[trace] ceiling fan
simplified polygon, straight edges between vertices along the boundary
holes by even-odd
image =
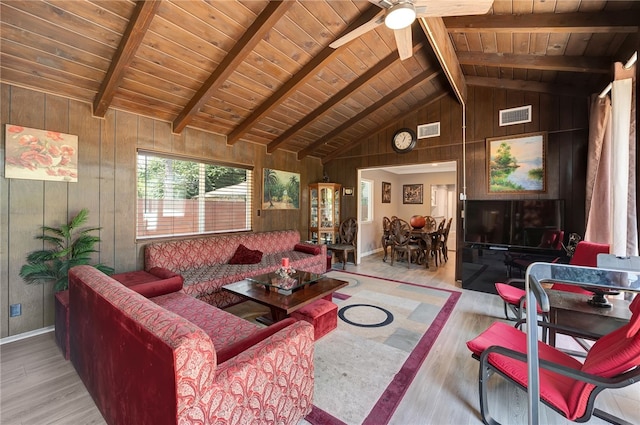
[[[412,40],[411,25],[416,18],[425,17],[459,16],[485,14],[492,6],[494,0],[372,0],[368,0],[372,3],[384,9],[371,20],[331,43],[330,47],[337,48],[348,43],[360,36],[383,24],[388,28],[393,30],[399,54],[401,61],[412,56]]]

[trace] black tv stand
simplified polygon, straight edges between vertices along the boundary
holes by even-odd
[[[524,277],[527,265],[533,262],[569,262],[565,250],[555,250],[516,246],[506,246],[477,243],[465,243],[462,252],[462,288],[495,294],[495,282],[504,282],[511,278]]]

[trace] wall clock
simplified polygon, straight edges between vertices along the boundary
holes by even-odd
[[[408,128],[402,128],[396,132],[392,138],[392,146],[395,151],[399,153],[407,153],[414,149],[417,141],[416,134],[414,131]]]

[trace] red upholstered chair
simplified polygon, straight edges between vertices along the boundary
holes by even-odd
[[[538,343],[539,357],[539,385],[541,401],[571,421],[582,422],[588,421],[592,415],[613,423],[629,423],[608,413],[595,408],[594,403],[598,394],[608,388],[619,388],[632,384],[640,379],[640,296],[636,296],[629,307],[632,313],[630,322],[596,341],[588,353],[583,363],[567,354],[542,342]],[[490,416],[487,399],[487,383],[492,373],[496,372],[506,379],[515,383],[522,389],[526,390],[528,379],[526,357],[526,334],[502,322],[495,322],[479,336],[467,343],[473,357],[480,360],[479,385],[481,415],[484,424],[499,424]]]
[[[504,308],[505,316],[509,321],[508,308],[510,308],[518,320],[524,318],[525,293],[524,288],[524,280],[520,279],[512,279],[507,283],[496,283],[495,287],[498,294],[504,301]],[[597,267],[597,255],[601,253],[609,253],[609,245],[592,242],[582,241],[578,244],[569,264],[578,266]],[[555,290],[563,290],[568,292],[581,293],[588,295],[593,295],[593,293],[577,286],[560,284],[556,283],[551,288]],[[538,314],[542,313],[538,308]]]

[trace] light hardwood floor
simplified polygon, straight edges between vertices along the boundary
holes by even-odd
[[[347,264],[347,271],[356,272],[462,291],[462,296],[415,379],[409,387],[390,423],[398,425],[419,424],[479,424],[477,379],[479,363],[471,357],[465,343],[490,325],[493,321],[503,319],[502,304],[497,296],[461,289],[454,279],[454,254],[450,253],[448,263],[444,266],[427,270],[414,265],[408,270],[405,263],[396,263],[393,267],[381,261],[381,254],[365,257],[360,265]],[[54,342],[53,332],[1,346],[0,424],[14,425],[59,424],[101,424],[105,423],[70,363],[65,361]],[[525,393],[495,376],[491,380],[490,405],[494,417],[504,424],[527,424],[527,399]],[[622,390],[607,390],[597,399],[597,407],[619,416],[632,423],[640,423],[640,383]],[[560,424],[571,423],[543,405],[540,417],[542,424]],[[589,423],[600,424],[604,422],[594,417]]]

